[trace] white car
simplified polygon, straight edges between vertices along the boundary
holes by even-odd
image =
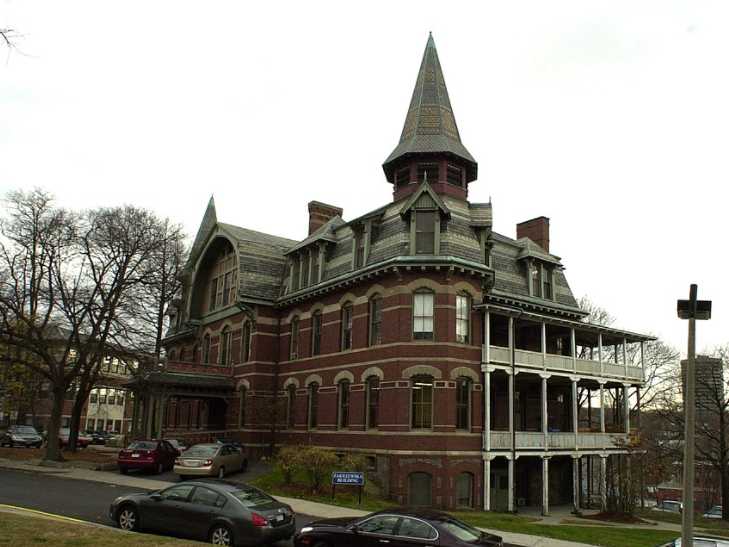
[[[693,542],[694,547],[729,547],[729,541],[723,539],[703,537],[694,537]],[[677,539],[673,541],[663,545],[660,547],[681,547],[681,538],[677,538]]]
[[[722,510],[723,510],[722,506],[715,506],[710,509],[710,510],[703,514],[703,518],[712,519],[721,519],[722,517]]]
[[[651,509],[654,511],[658,511],[676,513],[682,513],[683,509],[683,503],[678,501],[668,500],[664,500]]]

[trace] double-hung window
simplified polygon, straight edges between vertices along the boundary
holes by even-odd
[[[346,304],[342,309],[342,337],[341,350],[344,351],[352,348],[353,308],[351,304]]]
[[[438,213],[434,210],[415,210],[415,250],[416,254],[435,254],[435,224],[438,219]]]
[[[470,298],[466,295],[457,295],[456,300],[456,337],[458,342],[460,343],[469,344],[470,335]]]
[[[413,298],[413,337],[417,340],[433,340],[434,294],[433,292],[424,290],[414,293]]]

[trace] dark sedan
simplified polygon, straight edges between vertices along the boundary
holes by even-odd
[[[127,495],[114,500],[109,511],[110,518],[121,528],[127,530],[147,530],[206,541],[218,545],[243,546],[256,546],[291,538],[295,531],[295,518],[291,507],[276,500],[262,491],[248,485],[209,480],[201,480],[175,485],[157,492]]]
[[[16,446],[25,447],[32,447],[39,448],[42,444],[42,438],[38,432],[31,426],[16,425],[14,426],[10,426],[6,432],[0,436],[0,446],[8,446],[12,447]]]
[[[358,518],[339,518],[316,521],[302,528],[295,538],[295,547],[336,547],[340,546],[363,547],[381,547],[385,544],[389,547],[423,547],[437,545],[444,547],[462,547],[478,545],[493,547],[503,547],[503,541],[501,537],[484,533],[442,512],[427,509],[401,508],[382,511]]]

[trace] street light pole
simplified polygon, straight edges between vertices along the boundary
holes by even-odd
[[[684,439],[685,444],[683,466],[683,497],[682,532],[682,547],[693,547],[694,495],[695,411],[695,345],[696,319],[710,319],[711,313],[711,301],[697,301],[697,284],[692,284],[690,288],[690,300],[678,300],[677,310],[679,318],[689,320],[688,336],[688,349],[684,398],[684,412],[685,416]]]

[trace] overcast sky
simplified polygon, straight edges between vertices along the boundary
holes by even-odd
[[[179,221],[193,237],[211,193],[215,195],[219,220],[299,240],[307,235],[307,202],[315,199],[343,207],[347,220],[392,200],[380,166],[398,141],[429,30],[433,32],[462,140],[479,164],[479,179],[469,187],[471,201],[493,201],[496,232],[514,237],[516,223],[543,214],[551,219],[551,252],[561,256],[574,294],[586,295],[617,317],[617,327],[656,334],[685,351],[686,323],[676,319],[676,298],[686,298],[690,282],[698,282],[700,296],[714,300],[714,319],[699,326],[698,349],[729,342],[727,260],[729,155],[729,4],[724,1],[650,1],[380,2],[296,2],[0,0],[0,26],[19,29],[21,53],[0,51],[0,191],[38,186],[53,191],[62,205],[78,207],[132,203]]]

